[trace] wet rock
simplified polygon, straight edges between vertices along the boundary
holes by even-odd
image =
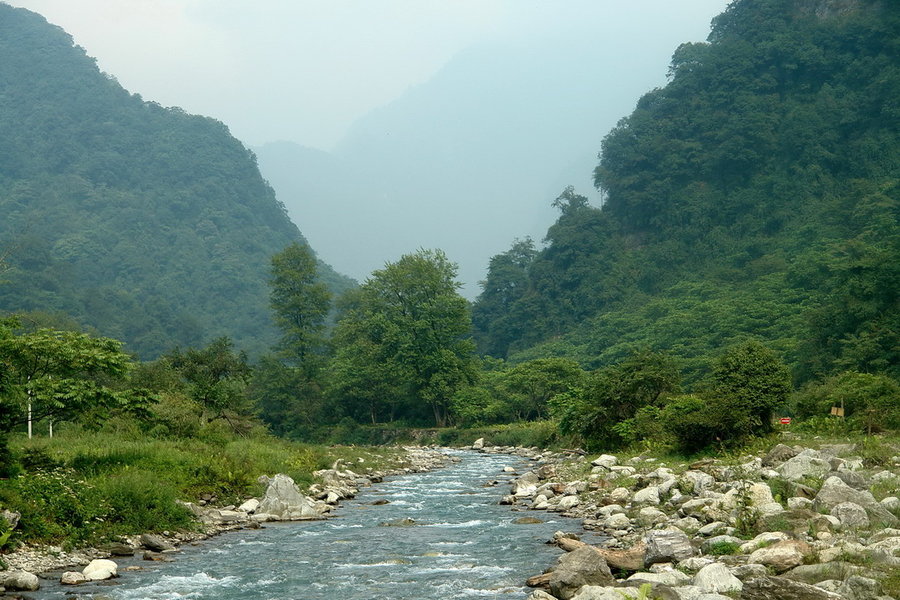
[[[514,520],[512,524],[538,524],[543,522],[543,520],[532,517],[521,517]]]
[[[133,556],[135,551],[134,547],[128,544],[112,542],[114,543],[109,543],[98,546],[98,549],[112,556]]]
[[[146,561],[161,562],[172,562],[174,559],[169,555],[164,553],[149,551],[145,551],[142,556],[142,559]]]
[[[418,525],[419,523],[411,518],[408,517],[380,523],[379,522],[379,526],[384,527],[409,527]]]

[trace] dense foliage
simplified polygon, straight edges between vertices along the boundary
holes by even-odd
[[[151,359],[175,345],[200,345],[225,334],[253,355],[268,347],[276,337],[267,308],[266,267],[270,255],[303,238],[258,172],[254,156],[220,122],[147,102],[123,89],[112,77],[101,72],[81,48],[74,46],[71,37],[32,12],[0,4],[0,211],[0,249],[11,267],[4,275],[7,284],[0,287],[0,310],[65,313],[102,334],[123,340],[127,349]],[[348,281],[324,267],[321,275],[334,289],[347,289]]]
[[[570,357],[589,368],[621,362],[635,346],[669,351],[683,360],[686,384],[699,382],[722,347],[756,337],[781,352],[800,382],[846,369],[900,375],[900,305],[896,291],[900,282],[900,116],[895,99],[900,95],[900,12],[895,3],[860,0],[838,4],[825,1],[737,0],[714,21],[709,43],[685,44],[674,53],[667,86],[644,95],[634,112],[605,137],[594,181],[606,193],[602,208],[594,208],[570,188],[555,203],[562,213],[546,235],[546,248],[531,254],[519,243],[493,260],[474,312],[480,349],[494,356],[525,360],[549,355]]]

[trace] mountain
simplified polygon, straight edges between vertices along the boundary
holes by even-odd
[[[195,346],[225,334],[250,353],[260,353],[277,338],[269,315],[267,281],[270,256],[303,237],[260,174],[254,156],[218,121],[149,102],[124,90],[111,75],[103,73],[67,33],[34,13],[0,3],[0,183],[0,242],[7,268],[0,286],[0,307],[5,311],[34,311],[65,314],[107,336],[124,339],[127,348],[148,359],[176,345]],[[322,275],[337,290],[352,284],[323,264]]]
[[[654,39],[653,49],[614,61],[608,56],[628,46],[613,34],[604,37],[556,34],[544,38],[476,45],[458,54],[426,82],[410,88],[405,94],[357,120],[337,147],[327,153],[284,142],[255,147],[261,170],[314,246],[335,267],[360,279],[385,263],[420,248],[441,248],[458,264],[465,294],[474,298],[488,258],[520,236],[540,238],[555,216],[550,202],[570,183],[596,197],[590,177],[601,135],[616,123],[618,116],[632,107],[642,91],[662,77],[657,74],[673,46]]]
[[[495,256],[473,314],[482,352],[516,360],[549,355],[573,356],[589,367],[614,363],[636,347],[670,351],[683,361],[689,381],[700,379],[703,366],[725,346],[749,337],[764,340],[789,359],[798,382],[842,369],[900,374],[900,116],[900,4],[875,0],[737,0],[715,20],[707,43],[682,44],[673,56],[667,85],[643,95],[635,110],[604,138],[594,180],[605,196],[601,209],[569,189],[558,200],[559,217],[547,233],[547,246],[539,251],[519,245]]]

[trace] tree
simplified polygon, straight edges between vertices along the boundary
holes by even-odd
[[[188,394],[202,410],[200,417],[202,423],[207,424],[217,419],[225,419],[236,432],[242,433],[245,427],[239,422],[252,414],[252,410],[247,392],[247,386],[251,376],[251,369],[243,352],[235,353],[230,338],[223,337],[215,340],[203,349],[174,350],[165,356],[166,360],[177,370],[188,387]]]
[[[511,395],[510,403],[517,420],[547,418],[548,402],[556,395],[582,385],[585,373],[574,360],[563,358],[545,358],[532,360],[515,366],[505,375],[505,387]]]
[[[625,360],[616,365],[599,369],[590,375],[582,388],[576,388],[567,393],[558,395],[551,403],[554,415],[559,419],[562,433],[568,435],[576,434],[592,449],[612,448],[633,441],[626,433],[635,429],[633,420],[641,408],[659,406],[668,394],[676,393],[680,387],[680,374],[674,361],[667,354],[644,350],[634,352]]]
[[[309,247],[295,242],[271,259],[270,298],[276,323],[282,331],[281,349],[283,357],[312,373],[321,365],[318,359],[324,345],[323,333],[332,298],[325,285],[318,280],[315,257]]]
[[[729,421],[733,434],[741,436],[769,432],[772,427],[771,420],[774,409],[785,403],[792,388],[790,373],[783,361],[771,350],[758,341],[752,340],[726,350],[713,369],[713,382],[711,392],[715,402],[725,404],[729,409],[721,411],[721,415]]]
[[[113,386],[118,381],[123,381],[132,364],[130,358],[121,351],[121,342],[108,338],[95,338],[83,333],[42,329],[26,333],[16,334],[13,329],[18,325],[13,319],[0,323],[0,445],[5,449],[5,436],[16,427],[46,419],[56,422],[74,420],[89,411],[102,415],[114,409],[141,410],[151,399],[139,390],[120,390]]]
[[[473,343],[468,338],[471,328],[467,302],[457,293],[456,266],[440,250],[420,250],[378,270],[362,285],[354,302],[339,322],[336,334],[338,359],[347,364],[356,364],[360,369],[354,372],[368,374],[370,388],[402,394],[412,415],[420,404],[429,407],[437,427],[448,424],[450,401],[457,389],[474,379]],[[356,395],[369,404],[376,397],[366,394]],[[359,381],[352,387],[358,391],[367,387],[366,381]]]

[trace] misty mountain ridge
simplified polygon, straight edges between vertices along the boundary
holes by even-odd
[[[230,336],[238,347],[258,355],[278,338],[269,312],[267,281],[270,257],[292,242],[306,242],[258,171],[253,154],[231,135],[223,123],[144,100],[122,88],[112,76],[104,74],[68,34],[35,13],[0,3],[0,154],[0,245],[7,253],[8,267],[0,284],[0,308],[7,312],[32,311],[38,323],[69,317],[103,335],[118,338],[143,358],[151,358],[175,346],[199,346],[219,336]],[[320,265],[323,278],[338,292],[352,284],[325,265]]]
[[[600,201],[590,178],[601,138],[632,105],[649,83],[634,71],[652,71],[644,65],[639,68],[625,60],[613,64],[601,60],[608,47],[592,39],[565,40],[553,36],[534,44],[484,44],[461,52],[428,81],[409,89],[403,96],[357,120],[334,150],[328,154],[283,141],[255,148],[261,169],[294,220],[304,223],[304,232],[318,252],[339,270],[361,279],[384,264],[418,248],[443,248],[459,266],[465,294],[473,298],[478,292],[476,282],[484,278],[488,257],[507,247],[516,238],[530,236],[539,242],[556,216],[551,203],[569,183],[596,202]]]

